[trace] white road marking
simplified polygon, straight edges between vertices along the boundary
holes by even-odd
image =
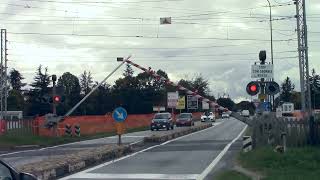
[[[94,173],[85,173],[87,174],[83,174],[81,177],[77,177],[77,179],[173,179],[177,180],[179,179],[183,180],[188,179],[195,179],[200,175],[198,174],[112,174]]]
[[[211,163],[201,174],[197,179],[198,180],[202,180],[209,174],[222,158],[226,153],[234,142],[240,138],[243,133],[244,133],[248,126],[246,125],[236,138],[235,138],[229,143],[225,146],[225,147],[219,154]]]
[[[124,135],[120,137],[123,138],[143,138],[147,136],[132,136],[128,135],[127,137],[127,135]],[[110,139],[118,138],[118,136],[110,136],[112,137],[107,137]]]
[[[170,140],[158,145],[152,146],[148,148],[142,150],[128,155],[115,160],[104,163],[94,167],[88,169],[74,174],[60,179],[58,180],[68,180],[74,178],[79,178],[83,177],[90,172],[103,167],[128,158],[132,157],[136,155],[152,149],[157,147],[162,146],[171,142],[176,141],[182,138],[190,136],[201,132],[209,130],[216,127],[218,125],[222,123],[223,122],[218,122],[217,124],[209,128],[205,129],[189,134],[179,137],[175,139]],[[194,179],[196,179],[195,177]]]

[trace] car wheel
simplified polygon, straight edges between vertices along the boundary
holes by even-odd
[[[152,129],[151,127],[151,131],[154,131],[153,127]]]
[[[172,125],[171,128],[172,131],[174,129],[174,125]]]

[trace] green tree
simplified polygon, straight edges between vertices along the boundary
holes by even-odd
[[[311,98],[312,106],[315,110],[316,109],[320,108],[320,75],[316,73],[315,69],[312,69],[312,76],[309,78],[310,82]]]
[[[83,74],[80,75],[80,79],[81,93],[85,95],[89,93],[91,91],[93,84],[93,79],[91,75],[91,72],[84,71]]]
[[[255,110],[255,106],[252,102],[246,101],[241,101],[240,103],[236,104],[235,109],[237,110],[241,110],[239,111],[244,110],[249,110],[250,114],[254,114]]]
[[[224,98],[220,97],[222,98],[217,99],[217,103],[223,107],[227,108],[232,111],[235,109],[235,103],[229,98]]]
[[[65,113],[77,103],[81,98],[80,94],[81,90],[79,79],[74,75],[69,72],[65,72],[61,77],[59,77],[57,84],[57,94],[64,97],[64,102],[60,103],[57,108],[58,115],[59,114],[63,114]],[[79,110],[80,109],[76,110],[75,114],[79,114]]]
[[[51,88],[49,88],[49,84],[51,83],[50,76],[48,73],[48,71],[47,67],[46,67],[43,72],[43,69],[41,65],[37,68],[37,70],[36,74],[34,78],[34,82],[29,85],[33,88],[29,91],[28,96],[28,115],[37,115],[35,114],[43,115],[48,113],[51,112],[50,104],[48,102],[51,96],[50,97],[51,92]]]
[[[7,100],[8,110],[11,111],[23,111],[24,109],[25,102],[24,101],[24,97],[21,92],[21,91],[14,89],[13,89],[9,91],[9,95]]]
[[[287,102],[291,102],[292,99],[291,98],[292,93],[295,87],[295,85],[294,85],[289,77],[287,77],[281,85],[281,87],[282,91],[280,96],[282,101]]]
[[[134,72],[130,64],[127,63],[126,66],[126,68],[123,74],[124,77],[133,77],[133,74]]]
[[[25,86],[26,84],[27,83],[22,83],[23,78],[24,79],[23,77],[18,70],[14,69],[12,69],[9,74],[10,83],[13,90],[21,91],[21,88]]]

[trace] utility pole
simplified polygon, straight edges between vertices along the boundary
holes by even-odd
[[[52,104],[53,110],[53,114],[57,115],[55,114],[57,114],[56,111],[56,101],[55,103],[54,99],[56,95],[56,84],[57,76],[56,75],[52,75],[53,88],[52,91],[52,99],[53,103]]]
[[[7,75],[7,68],[8,70],[7,63],[8,59],[7,58],[7,33],[6,29],[1,29],[1,55],[0,74],[0,99],[1,103],[0,107],[1,113],[0,118],[2,119],[6,117],[7,111],[7,105],[8,89],[8,85],[7,80],[8,82]]]
[[[302,111],[305,115],[303,116],[309,120],[310,130],[310,135],[311,143],[315,142],[314,141],[314,125],[312,112],[311,105],[311,94],[310,90],[309,73],[308,52],[308,43],[307,32],[306,11],[306,6],[305,0],[294,0],[296,7],[297,30],[298,47],[299,61],[300,79],[301,93],[301,97]]]
[[[307,31],[306,17],[305,6],[305,0],[294,0],[296,7],[297,30],[298,47],[299,59],[300,78],[301,94],[302,111],[306,113],[308,117],[309,116],[311,112],[311,96],[310,89],[309,74],[308,53]]]

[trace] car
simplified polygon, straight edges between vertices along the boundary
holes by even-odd
[[[242,116],[245,117],[249,117],[250,115],[250,114],[249,110],[242,110],[241,113]]]
[[[215,116],[213,112],[206,112],[202,114],[201,118],[201,122],[205,122],[208,121],[214,122],[215,120]]]
[[[222,119],[227,118],[229,118],[230,117],[228,113],[222,113]]]
[[[0,180],[37,180],[37,179],[34,175],[22,172],[17,171],[17,170],[5,162],[1,160],[0,161]]]
[[[153,119],[152,119],[150,127],[151,131],[162,129],[171,130],[169,129],[174,129],[174,123],[171,114],[168,112],[164,112],[166,113],[156,113]]]
[[[193,118],[192,113],[181,113],[178,117],[176,121],[176,125],[177,127],[182,126],[194,126],[194,122]]]

